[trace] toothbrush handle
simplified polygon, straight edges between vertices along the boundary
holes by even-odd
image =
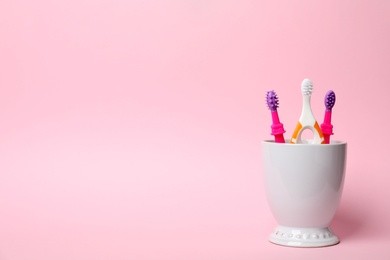
[[[279,134],[281,135],[275,135],[275,142],[278,143],[285,143],[285,140],[283,134]]]
[[[274,135],[275,141],[277,143],[285,143],[285,140],[283,134],[285,131],[283,127],[283,124],[281,123],[280,122],[277,111],[272,111],[271,113],[272,117],[272,121],[273,123],[271,127],[272,130],[271,135]]]
[[[295,144],[297,141],[298,135],[302,128],[302,124],[298,121],[297,125],[294,131],[291,140],[290,138],[290,143]]]
[[[303,126],[299,120],[298,122],[291,139],[290,142],[290,143],[294,144],[299,143],[303,142],[302,141],[300,136],[303,131],[307,128],[312,130],[314,135],[314,139],[313,142],[315,142],[317,140],[318,143],[325,144],[325,141],[323,133],[319,126],[317,122],[315,122],[313,126],[309,126],[307,125]]]
[[[321,125],[321,129],[323,133],[324,137],[324,143],[329,144],[330,142],[330,135],[333,135],[333,126],[331,123],[331,110],[326,110],[325,112],[324,121]]]

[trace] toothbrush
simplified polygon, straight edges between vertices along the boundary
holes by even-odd
[[[302,112],[292,137],[289,143],[302,143],[301,136],[302,132],[307,129],[310,129],[313,133],[314,138],[312,144],[319,144],[324,143],[324,139],[323,134],[313,114],[311,109],[311,105],[310,101],[313,90],[313,85],[310,79],[304,79],[301,84],[301,88],[303,101]]]
[[[272,129],[271,135],[274,135],[275,141],[277,143],[285,143],[285,140],[283,134],[285,131],[283,127],[283,124],[281,123],[280,122],[278,114],[277,109],[279,106],[279,101],[275,91],[271,90],[272,91],[267,91],[266,96],[266,102],[268,106],[269,110],[271,110],[272,120],[271,130]]]
[[[321,129],[323,133],[325,142],[325,144],[329,144],[330,140],[330,135],[333,135],[333,126],[331,123],[331,121],[332,109],[334,105],[336,100],[336,96],[334,92],[335,91],[329,90],[326,94],[324,100],[325,107],[326,107],[324,119],[323,123],[321,125]]]

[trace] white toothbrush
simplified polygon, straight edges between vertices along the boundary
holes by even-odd
[[[324,143],[324,137],[322,132],[312,112],[310,100],[313,89],[313,85],[310,79],[304,79],[302,82],[301,87],[303,102],[302,111],[299,120],[292,137],[289,143],[302,143],[301,135],[304,130],[309,129],[313,132],[313,139],[312,144],[319,144]]]

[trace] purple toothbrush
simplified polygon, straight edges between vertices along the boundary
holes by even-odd
[[[321,125],[321,129],[323,133],[324,137],[325,144],[329,144],[330,142],[330,135],[332,135],[333,126],[331,123],[331,121],[332,109],[334,105],[336,100],[336,96],[334,92],[330,89],[326,94],[324,100],[325,108],[326,108],[325,112],[324,121]]]
[[[272,91],[267,91],[266,96],[266,102],[268,106],[268,107],[271,111],[273,125],[272,123],[271,128],[272,130],[271,135],[274,135],[276,144],[277,143],[285,143],[285,140],[283,134],[285,131],[282,123],[280,123],[278,114],[277,109],[279,106],[279,101],[275,91],[271,90]]]

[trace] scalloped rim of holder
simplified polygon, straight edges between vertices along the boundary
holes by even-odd
[[[339,243],[339,239],[332,231],[329,227],[321,228],[295,228],[280,226],[278,226],[270,236],[269,241],[275,244],[286,246],[297,247],[322,247],[334,245]]]

